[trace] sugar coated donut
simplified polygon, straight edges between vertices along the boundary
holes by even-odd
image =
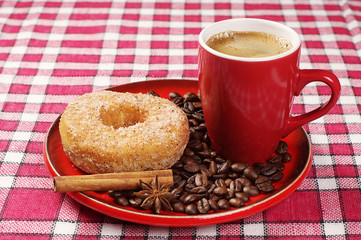
[[[132,171],[140,171],[150,169],[165,169],[170,167],[181,157],[189,139],[189,128],[186,114],[172,102],[166,99],[146,94],[121,93],[109,91],[101,91],[83,95],[77,98],[69,104],[60,119],[59,129],[63,147],[66,154],[75,166],[89,173],[102,173]]]

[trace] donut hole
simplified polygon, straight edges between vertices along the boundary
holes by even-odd
[[[108,107],[103,106],[100,110],[100,118],[103,124],[107,126],[112,127],[115,129],[117,129],[121,127],[127,127],[135,125],[135,124],[143,122],[145,118],[145,114],[142,114],[140,110],[138,108],[129,106],[106,106]]]

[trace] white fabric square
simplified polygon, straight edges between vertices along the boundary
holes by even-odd
[[[361,134],[359,133],[357,134],[350,134],[349,137],[351,141],[352,144],[361,144]]]
[[[244,235],[247,236],[264,236],[264,225],[261,223],[254,223],[252,224],[244,224]]]
[[[357,105],[355,96],[347,96],[341,95],[339,99],[340,103],[343,104],[348,104]]]
[[[33,95],[28,95],[27,100],[28,103],[32,103],[39,104],[43,103],[44,96],[43,95],[39,95],[31,94]]]
[[[97,86],[102,87],[106,87],[110,86],[110,76],[97,76],[96,78],[95,76],[94,85]]]
[[[57,222],[55,226],[54,233],[55,234],[59,234],[64,235],[62,234],[69,235],[67,234],[71,235],[75,233],[76,229],[76,223],[68,222]]]
[[[347,123],[361,123],[361,116],[357,114],[353,115],[345,115],[343,116],[345,119]]]
[[[103,236],[118,236],[122,234],[123,225],[121,224],[117,224],[105,223],[102,225],[101,234]]]
[[[355,156],[355,163],[357,166],[361,166],[361,156]]]
[[[217,235],[217,226],[215,225],[205,225],[207,226],[203,226],[197,227],[196,232],[197,237],[205,237],[210,236],[208,237],[215,236]]]
[[[29,132],[18,131],[14,133],[12,140],[19,141],[29,141],[31,137],[31,134],[33,133]]]
[[[163,239],[167,239],[169,235],[169,228],[165,227],[158,227],[150,226],[148,231],[148,235],[150,238]]]
[[[44,86],[48,84],[50,79],[49,76],[34,76],[33,80],[32,81],[32,85],[37,85]]]
[[[335,190],[337,187],[336,180],[333,178],[329,178],[325,179],[317,179],[318,185],[320,190]]]
[[[333,162],[331,156],[327,155],[314,155],[313,158],[313,163],[314,165],[325,166],[323,165],[329,166],[333,165]]]
[[[23,113],[21,116],[21,120],[19,121],[24,122],[36,122],[37,118],[38,118],[38,114],[36,113]]]
[[[27,48],[27,46],[16,45],[18,46],[14,46],[11,51],[11,54],[24,54],[26,52]]]
[[[11,151],[7,152],[4,158],[4,162],[20,163],[22,160],[24,156],[24,153],[20,152],[9,152]]]
[[[0,188],[5,188],[9,189],[11,188],[13,183],[14,177],[10,176],[0,176]]]
[[[328,140],[327,135],[321,134],[313,134],[310,136],[312,144],[327,144],[328,142]]]
[[[320,98],[321,97],[317,96],[303,95],[304,104],[308,104],[310,105],[315,104],[319,104],[320,102]]]
[[[324,223],[324,227],[325,235],[328,236],[335,236],[340,235],[344,236],[345,232],[345,227],[343,223]]]

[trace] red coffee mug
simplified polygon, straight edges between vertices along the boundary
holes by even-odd
[[[281,138],[286,136],[299,127],[326,114],[336,103],[339,97],[341,88],[338,78],[330,72],[325,70],[299,70],[300,47],[301,42],[297,33],[292,29],[282,24],[276,22],[258,19],[249,19],[233,19],[217,22],[205,28],[199,35],[199,51],[198,58],[199,84],[205,120],[213,148],[224,157],[234,161],[244,161],[249,163],[264,162],[273,154]],[[269,57],[253,58],[237,57],[224,54],[214,50],[205,44],[212,35],[228,30],[237,31],[251,31],[271,33],[286,38],[292,42],[293,48],[283,53]],[[314,81],[319,81],[328,85],[332,91],[329,101],[311,112],[298,116],[290,116],[294,96],[298,96],[303,88],[309,83]]]

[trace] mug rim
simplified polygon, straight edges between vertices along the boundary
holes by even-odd
[[[216,22],[204,28],[200,33],[198,39],[199,45],[208,52],[219,57],[238,61],[255,62],[259,62],[270,61],[282,58],[287,56],[293,53],[299,49],[301,45],[301,40],[299,34],[293,29],[284,24],[277,22],[269,20],[254,18],[233,18]],[[280,54],[275,55],[266,57],[258,57],[254,58],[234,56],[222,53],[215,50],[209,47],[206,42],[209,38],[215,34],[229,30],[238,31],[234,30],[232,26],[235,26],[235,23],[243,23],[248,22],[252,24],[259,24],[263,26],[270,25],[276,26],[278,30],[286,34],[287,32],[293,39],[283,36],[284,37],[292,42],[293,47],[287,51]],[[210,34],[208,33],[215,28],[219,27],[219,25],[224,25],[224,30],[211,32]],[[255,31],[264,32],[256,29],[254,30],[239,30],[240,31]],[[205,34],[211,35],[207,39],[203,39]],[[275,34],[274,31],[265,31],[268,33],[274,34],[278,36],[278,34]]]

